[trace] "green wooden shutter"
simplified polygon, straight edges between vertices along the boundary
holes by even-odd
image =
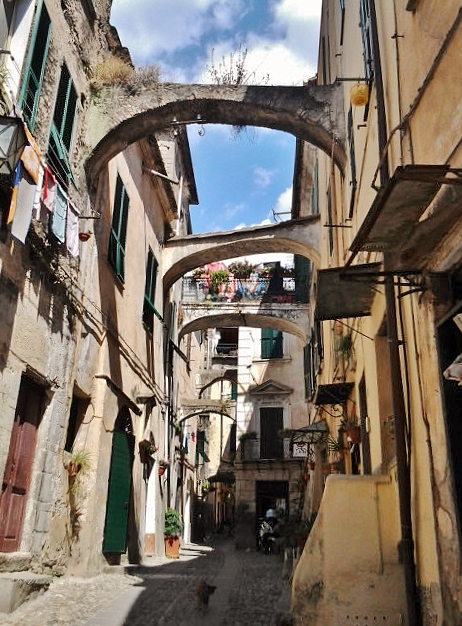
[[[61,185],[66,189],[68,184],[69,178],[75,184],[71,169],[69,153],[70,154],[71,143],[77,105],[77,95],[67,66],[63,64],[61,72],[50,134],[48,153],[50,164]]]
[[[51,36],[51,21],[44,3],[39,2],[30,41],[28,54],[19,97],[19,103],[20,107],[23,111],[24,117],[30,129],[34,129],[45,68]]]
[[[153,323],[155,307],[154,305],[155,295],[156,280],[158,265],[153,253],[149,248],[146,270],[145,290],[143,308],[143,324],[148,331],[152,333],[153,329]]]
[[[261,358],[263,359],[282,358],[283,354],[283,332],[271,329],[261,329]]]
[[[113,215],[109,240],[108,259],[116,274],[122,282],[124,281],[125,251],[126,237],[128,217],[129,198],[120,176],[118,174],[116,185],[116,190],[114,200]]]
[[[128,519],[131,490],[131,437],[122,432],[114,431],[108,491],[103,547],[103,553],[124,553],[126,549]]]

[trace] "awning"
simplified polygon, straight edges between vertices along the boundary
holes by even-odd
[[[231,484],[235,483],[235,477],[234,472],[230,471],[226,471],[222,470],[224,471],[219,471],[214,475],[208,478],[210,484],[214,483],[218,483]]]
[[[342,404],[347,401],[355,383],[349,383],[343,382],[341,383],[335,383],[318,385],[313,403],[316,405],[333,404]]]
[[[298,429],[292,431],[292,437],[291,439],[292,443],[305,443],[312,444],[319,443],[327,435],[328,429],[326,422],[323,420],[321,420],[308,425],[302,428]]]
[[[377,273],[380,267],[380,263],[371,263],[351,266],[347,268],[340,267],[318,270],[317,275],[317,287],[316,304],[314,316],[316,320],[326,320],[358,317],[370,315],[372,303],[375,294],[374,287]]]
[[[449,181],[445,177],[451,167],[447,165],[407,165],[396,169],[386,186],[379,191],[355,238],[349,249],[354,253],[364,250],[369,251],[397,252],[405,245],[424,212],[438,192],[442,184]]]

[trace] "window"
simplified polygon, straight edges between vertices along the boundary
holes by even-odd
[[[304,368],[305,390],[305,396],[307,400],[312,400],[316,389],[317,377],[323,356],[322,335],[322,329],[321,324],[318,320],[312,330],[310,341],[304,348]]]
[[[206,442],[205,435],[205,431],[197,431],[196,440],[196,465],[201,465],[205,462],[209,462],[210,460],[206,453],[205,446]]]
[[[51,34],[51,22],[46,7],[42,4],[37,16],[32,33],[29,48],[29,53],[26,64],[19,100],[20,107],[23,111],[24,117],[30,129],[33,130],[35,124],[39,98],[42,86],[43,78],[50,40]]]
[[[276,459],[283,458],[284,454],[283,445],[283,440],[278,436],[278,432],[283,429],[283,407],[266,407],[260,409],[260,458],[265,459]]]
[[[261,329],[261,359],[268,359],[283,358],[283,332],[271,329]]]
[[[77,95],[67,66],[63,63],[58,89],[52,123],[48,153],[48,157],[53,170],[61,184],[67,189],[69,179],[73,179],[71,171],[69,154],[71,148],[72,136],[77,104]]]
[[[151,249],[149,249],[146,270],[146,275],[144,299],[143,310],[143,323],[146,329],[151,333],[153,332],[153,326],[154,314],[156,310],[154,305],[155,297],[156,278],[158,266],[157,262]]]
[[[372,80],[374,71],[373,62],[372,42],[371,31],[371,24],[369,6],[368,0],[360,0],[360,23],[362,42],[364,66],[366,79]]]
[[[124,280],[124,270],[125,250],[127,226],[129,202],[128,195],[119,174],[117,178],[112,221],[109,242],[108,259],[116,274],[123,283]]]
[[[79,429],[83,420],[86,411],[89,404],[89,399],[81,398],[74,394],[72,400],[69,416],[66,439],[64,450],[71,452]]]

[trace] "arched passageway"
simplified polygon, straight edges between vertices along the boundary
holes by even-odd
[[[311,84],[300,87],[238,86],[159,83],[154,81],[136,90],[127,91],[122,86],[100,91],[92,102],[92,124],[89,134],[92,152],[86,163],[87,178],[91,190],[95,190],[98,178],[108,162],[129,145],[161,130],[191,123],[265,127],[287,132],[316,146],[331,156],[338,167],[343,171],[346,161],[344,119],[340,113],[343,109],[341,85],[335,84],[322,86]]]
[[[245,327],[274,329],[297,336],[306,344],[309,325],[309,308],[306,304],[302,305],[294,304],[248,304],[222,303],[214,306],[202,305],[182,305],[182,321],[179,331],[179,338],[192,332],[209,328],[229,327]]]
[[[188,271],[205,264],[230,258],[261,253],[283,252],[287,253],[298,254],[310,259],[314,265],[318,265],[320,257],[319,249],[320,243],[320,232],[319,215],[293,220],[273,225],[258,226],[232,231],[176,237],[166,242],[163,252],[164,267],[168,268],[164,276],[164,289],[168,290],[171,285]]]

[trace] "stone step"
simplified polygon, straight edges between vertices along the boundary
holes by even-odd
[[[47,575],[30,573],[31,572],[0,572],[0,613],[11,613],[27,600],[32,599],[47,591],[52,581],[52,577]]]

